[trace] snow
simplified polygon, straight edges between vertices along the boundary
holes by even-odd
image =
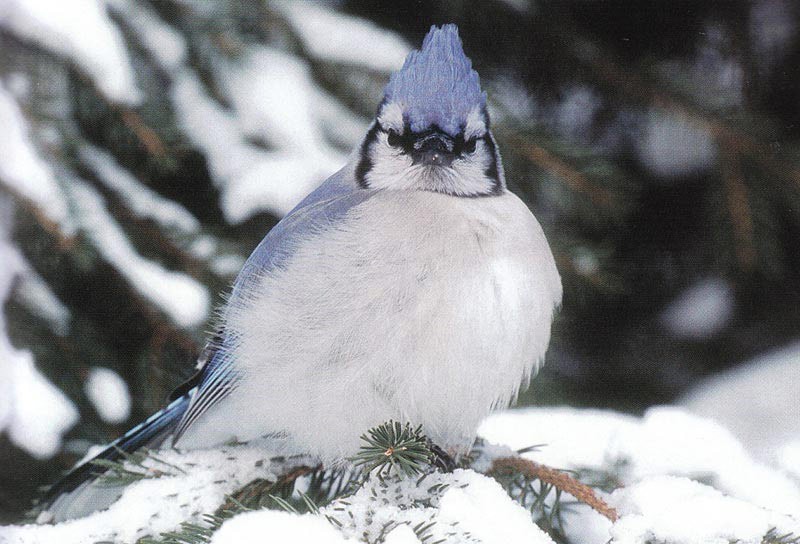
[[[509,448],[545,444],[523,456],[541,463],[573,471],[586,482],[603,475],[618,483],[613,493],[596,492],[617,509],[620,518],[614,524],[582,505],[563,510],[564,529],[571,541],[586,544],[730,544],[759,544],[768,532],[800,534],[800,482],[787,467],[799,468],[800,441],[785,447],[785,467],[770,467],[752,459],[729,432],[717,424],[674,407],[658,407],[639,418],[606,411],[565,408],[530,408],[495,414],[483,424],[480,434],[498,444],[483,444],[476,467],[485,470],[492,458],[511,455]],[[373,476],[350,495],[336,499],[317,513],[300,515],[272,510],[249,511],[229,518],[213,536],[213,544],[244,544],[262,542],[267,533],[274,542],[309,541],[324,543],[361,542],[387,542],[391,544],[417,544],[421,542],[552,543],[552,539],[533,523],[530,512],[509,498],[498,482],[471,469],[458,469],[448,474],[437,472],[421,477]],[[176,529],[184,521],[197,522],[202,514],[214,512],[228,494],[256,478],[271,478],[309,460],[266,460],[270,453],[256,444],[227,446],[217,450],[186,452],[163,450],[157,456],[170,465],[148,458],[148,467],[168,473],[161,477],[144,479],[128,487],[120,500],[105,511],[57,525],[0,527],[0,541],[16,544],[57,541],[63,544],[90,541],[132,542],[138,538]],[[297,489],[308,485],[300,480]]]
[[[651,111],[645,118],[640,136],[636,141],[636,151],[639,159],[645,167],[654,175],[667,180],[682,178],[699,172],[711,167],[716,160],[716,146],[712,137],[706,130],[681,116],[664,112]]]
[[[302,534],[302,542],[306,542],[318,544],[342,544],[355,541],[345,539],[334,527],[323,518],[311,514],[301,515],[280,511],[264,510],[256,512],[250,512],[239,515],[224,523],[211,540],[211,544],[262,544],[267,534],[271,542],[297,542]]]
[[[167,72],[180,68],[186,57],[187,48],[184,38],[176,31],[160,19],[156,13],[145,4],[140,2],[135,4],[129,0],[106,0],[107,5],[116,13],[120,15],[123,20],[136,34],[142,45],[159,64]]]
[[[325,139],[320,124],[315,116],[314,100],[319,96],[306,63],[270,48],[261,46],[249,49],[240,59],[221,68],[221,85],[234,110],[226,110],[209,96],[195,74],[185,69],[176,75],[172,91],[173,101],[180,125],[193,142],[206,154],[213,179],[221,191],[221,207],[228,223],[239,223],[263,210],[280,216],[285,215],[307,194],[345,163],[346,157],[331,147]],[[270,149],[257,145],[253,141],[264,142]]]
[[[0,83],[0,125],[3,129],[0,133],[0,156],[4,158],[0,163],[0,182],[36,205],[48,219],[60,225],[65,234],[71,231],[67,200],[49,165],[40,157],[31,140],[27,123],[13,96]]]
[[[149,457],[145,462],[146,466],[167,474],[157,478],[145,478],[127,487],[119,501],[107,509],[83,518],[52,525],[31,525],[0,527],[0,541],[4,544],[37,544],[45,542],[57,542],[61,544],[84,544],[88,542],[104,542],[131,543],[145,536],[157,536],[163,532],[179,529],[181,522],[188,521],[199,522],[202,514],[214,512],[231,493],[257,478],[275,478],[274,467],[264,456],[264,451],[258,448],[241,446],[220,448],[216,450],[184,452],[165,450],[158,453],[157,457],[168,465]]]
[[[99,0],[5,0],[0,5],[0,25],[23,39],[32,41],[53,53],[67,57],[92,79],[98,89],[111,101],[127,105],[137,105],[141,100],[141,93],[136,85],[135,78],[121,34],[107,14],[104,2]]]
[[[92,367],[84,385],[87,396],[103,421],[114,424],[122,423],[130,417],[131,405],[131,398],[125,381],[115,372],[109,369],[100,367]]]
[[[564,91],[564,95],[555,108],[554,115],[554,121],[560,132],[566,137],[584,141],[588,139],[597,113],[602,104],[602,100],[595,90],[586,85],[577,85]]]
[[[24,270],[18,279],[14,294],[15,300],[19,302],[35,315],[47,321],[52,331],[59,336],[66,336],[69,332],[71,316],[69,309],[57,298],[43,278],[38,275],[22,256],[20,257]]]
[[[787,516],[768,511],[689,479],[666,476],[657,476],[616,491],[611,495],[610,502],[616,507],[622,518],[611,528],[612,542],[619,544],[636,544],[650,542],[667,542],[671,544],[728,544],[732,542],[759,544],[770,529],[775,529],[779,535],[800,530],[800,522]]]
[[[98,177],[101,182],[123,199],[126,205],[132,212],[140,217],[152,219],[161,226],[189,233],[194,233],[199,229],[200,223],[187,209],[171,200],[163,197],[143,184],[116,162],[112,155],[96,147],[86,144],[79,147],[79,155],[82,161],[90,167]]]
[[[0,228],[0,262],[4,263],[0,268],[0,375],[4,377],[0,381],[0,432],[6,432],[13,443],[38,458],[49,458],[58,452],[62,435],[78,421],[78,412],[72,402],[35,367],[34,358],[30,351],[15,348],[8,337],[4,314],[1,310],[10,293],[14,282],[27,268],[22,257],[8,240],[7,226],[3,224]]]
[[[800,440],[794,440],[778,448],[776,453],[777,463],[781,470],[793,478],[800,485]]]
[[[693,413],[714,419],[726,427],[756,456],[766,461],[776,461],[776,452],[779,447],[800,436],[800,403],[800,341],[796,341],[779,349],[757,357],[735,368],[708,379],[689,391],[680,402],[684,406]]]
[[[669,332],[678,337],[696,340],[706,340],[720,333],[729,322],[734,312],[735,300],[733,289],[728,282],[719,278],[707,278],[696,283],[681,293],[677,297],[663,312],[660,317],[662,323]]]
[[[594,469],[618,467],[618,476],[626,485],[649,477],[666,474],[699,478],[725,493],[764,508],[787,514],[800,512],[800,488],[777,471],[754,459],[730,432],[712,420],[695,416],[677,407],[656,407],[647,411],[642,419],[610,412],[561,408],[519,410],[492,416],[485,421],[479,432],[487,440],[517,449],[536,444],[547,445],[524,455],[540,463],[566,469]]]
[[[380,27],[367,20],[338,13],[322,5],[305,1],[291,0],[271,3],[287,18],[289,23],[296,32],[310,55],[329,61],[359,66],[381,72],[393,72],[401,67],[411,47],[397,34]]]
[[[106,209],[103,199],[91,186],[81,180],[74,180],[70,188],[78,213],[77,221],[100,254],[126,278],[137,291],[162,310],[181,327],[192,327],[201,325],[209,314],[210,300],[208,292],[200,283],[185,274],[167,270],[159,264],[143,257],[137,253],[123,231]]]
[[[431,524],[430,528],[419,535],[419,539],[434,542],[444,539],[448,542],[483,542],[487,544],[540,543],[552,543],[551,539],[532,522],[530,512],[511,500],[499,484],[492,479],[471,470],[456,469],[452,474],[433,473],[423,479],[390,476],[383,479],[372,478],[352,495],[335,501],[320,511],[323,516],[329,516],[345,537],[360,541],[377,542],[380,536],[393,532],[404,526],[414,528]],[[394,539],[408,542],[410,538],[406,529]]]
[[[771,68],[788,52],[796,33],[793,11],[791,3],[785,0],[761,0],[753,3],[748,20],[751,40],[761,66]]]

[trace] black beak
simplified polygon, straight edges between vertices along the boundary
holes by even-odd
[[[449,166],[455,157],[453,139],[445,134],[438,132],[434,132],[419,136],[414,142],[411,156],[414,164],[421,164],[429,166]]]

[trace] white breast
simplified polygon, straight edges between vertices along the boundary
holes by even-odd
[[[432,440],[445,447],[463,447],[471,441],[479,421],[495,407],[506,405],[542,359],[548,344],[552,314],[561,297],[561,286],[551,253],[538,224],[524,205],[513,195],[469,199],[422,192],[385,191],[353,209],[340,228],[309,239],[297,247],[287,266],[263,278],[247,304],[230,312],[228,326],[243,340],[236,353],[237,365],[247,375],[236,395],[229,396],[216,412],[236,421],[236,438],[248,439],[270,432],[288,433],[297,449],[331,459],[352,455],[358,449],[360,433],[389,419],[421,423]]]

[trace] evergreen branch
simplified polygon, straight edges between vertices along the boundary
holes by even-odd
[[[689,99],[677,93],[665,90],[663,82],[651,80],[624,68],[611,52],[583,36],[564,18],[551,14],[548,24],[565,40],[574,58],[582,65],[588,68],[598,84],[607,88],[616,95],[622,94],[632,101],[670,111],[698,127],[707,130],[718,141],[726,142],[733,152],[746,156],[777,177],[790,182],[800,189],[800,169],[791,159],[778,156],[772,148],[747,132],[704,110]]]
[[[565,472],[548,467],[523,458],[505,457],[494,460],[490,469],[487,474],[493,477],[506,477],[520,475],[529,480],[538,480],[544,485],[548,485],[560,492],[565,492],[574,497],[580,502],[587,505],[614,523],[618,517],[616,511],[596,495],[590,487],[580,482]],[[543,487],[537,500],[543,501],[546,494]]]
[[[359,452],[353,459],[354,464],[361,467],[366,475],[376,471],[378,476],[382,476],[393,469],[407,476],[414,476],[420,474],[430,466],[434,455],[429,445],[427,437],[423,434],[421,426],[414,428],[407,422],[404,426],[398,422],[390,421],[371,429],[360,438],[367,444],[361,447]]]
[[[791,532],[783,534],[778,534],[777,528],[773,527],[762,537],[761,544],[800,544],[800,537]]]
[[[592,181],[583,173],[568,163],[562,158],[543,147],[531,141],[524,140],[515,135],[506,139],[529,160],[543,170],[551,174],[562,181],[572,191],[587,195],[592,203],[603,208],[617,208],[619,204],[616,196],[612,192]]]

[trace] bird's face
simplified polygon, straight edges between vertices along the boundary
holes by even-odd
[[[455,26],[447,25],[442,28],[433,28],[425,39],[421,50],[410,54],[401,70],[392,76],[376,118],[361,145],[356,175],[359,184],[365,188],[407,190],[423,190],[464,197],[490,196],[503,193],[505,185],[499,153],[490,130],[484,95],[480,89],[478,77],[464,53]]]

